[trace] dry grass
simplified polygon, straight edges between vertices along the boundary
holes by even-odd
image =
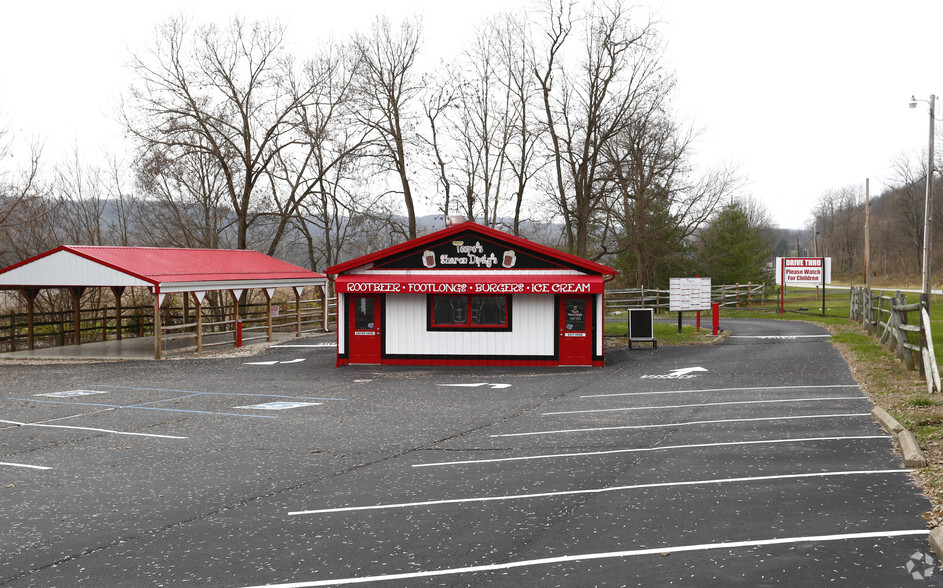
[[[909,371],[888,348],[879,345],[876,339],[867,335],[863,328],[853,325],[827,325],[834,338],[833,342],[848,363],[855,378],[874,404],[883,408],[916,436],[928,461],[927,467],[914,470],[914,478],[932,504],[932,509],[923,515],[930,529],[943,523],[943,398],[938,394],[928,395],[926,384],[917,372]]]

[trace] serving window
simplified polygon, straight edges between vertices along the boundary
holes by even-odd
[[[429,321],[428,326],[430,330],[508,330],[510,326],[510,300],[508,296],[468,296],[446,295],[430,295],[428,299],[429,303]]]

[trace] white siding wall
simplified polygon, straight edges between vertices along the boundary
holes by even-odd
[[[512,300],[512,331],[497,332],[443,331],[427,331],[427,310],[426,295],[390,295],[386,296],[385,335],[386,353],[391,354],[475,356],[475,355],[552,356],[554,349],[554,297],[546,295],[513,295]]]
[[[338,352],[340,354],[346,353],[346,346],[348,335],[346,328],[346,321],[347,317],[346,306],[346,295],[342,293],[338,293],[336,306],[337,310]]]

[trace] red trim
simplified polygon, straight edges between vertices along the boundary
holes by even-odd
[[[518,237],[469,221],[398,244],[355,259],[327,268],[324,273],[333,275],[340,274],[353,269],[388,258],[429,243],[446,239],[452,235],[470,230],[477,232],[485,236],[521,249],[533,251],[594,273],[606,275],[615,275],[616,271],[612,268]]]
[[[418,366],[503,366],[526,367],[557,367],[560,363],[556,360],[491,360],[455,359],[381,359],[381,365]],[[605,362],[601,360],[593,360],[591,364],[564,367],[604,367]],[[350,365],[347,358],[338,358],[336,366],[340,367]]]
[[[439,271],[428,274],[340,274],[335,281],[335,292],[340,293],[444,294],[465,295],[549,294],[599,294],[604,292],[604,280],[600,275],[514,274],[510,275],[492,274],[453,274],[443,275]]]

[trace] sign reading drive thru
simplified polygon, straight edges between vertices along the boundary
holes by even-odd
[[[776,264],[776,285],[819,285],[831,283],[831,258],[785,258],[779,257]]]

